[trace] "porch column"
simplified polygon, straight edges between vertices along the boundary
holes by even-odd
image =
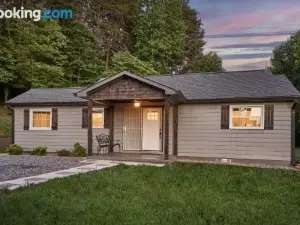
[[[110,138],[111,146],[113,146],[114,140],[114,107],[111,107],[110,110],[110,126],[109,124],[110,130]],[[113,147],[109,149],[109,152],[113,152]]]
[[[170,103],[168,98],[166,98],[164,104],[164,136],[164,159],[167,160],[169,159],[169,111]]]
[[[172,144],[173,148],[172,155],[177,156],[178,136],[178,106],[179,105],[175,104],[173,106],[173,146]]]
[[[93,140],[92,123],[92,116],[93,106],[93,102],[91,98],[89,98],[88,101],[88,156],[92,156],[93,146]]]

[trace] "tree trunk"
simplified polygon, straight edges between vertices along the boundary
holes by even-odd
[[[110,54],[110,50],[108,47],[106,54],[106,71],[109,70],[109,66]]]

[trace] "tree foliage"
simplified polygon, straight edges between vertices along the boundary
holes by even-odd
[[[271,59],[271,65],[270,69],[276,74],[285,74],[297,88],[299,91],[300,89],[300,29],[299,31],[290,37],[287,41],[282,43],[282,44],[275,48],[273,52],[273,56]]]
[[[158,72],[154,70],[151,63],[147,62],[144,62],[140,60],[136,57],[132,55],[131,55],[129,51],[125,51],[123,52],[119,52],[115,54],[112,58],[111,65],[111,69],[105,72],[105,75],[109,75],[107,76],[113,75],[125,70],[136,74],[139,75],[153,75],[158,74]]]
[[[222,62],[215,53],[203,54],[204,34],[202,23],[195,10],[190,7],[188,0],[84,0],[3,0],[0,6],[4,9],[18,8],[23,7],[27,9],[73,9],[73,20],[42,20],[35,22],[29,19],[0,19],[0,83],[4,84],[6,94],[9,87],[49,87],[82,86],[90,84],[105,76],[127,70],[140,75],[164,73],[172,71],[178,73],[209,71],[218,71],[222,69]]]

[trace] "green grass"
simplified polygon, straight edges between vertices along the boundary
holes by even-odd
[[[6,148],[4,148],[0,147],[0,154],[3,153],[5,153]]]
[[[12,132],[11,127],[11,112],[3,106],[0,106],[0,139],[3,135],[1,131],[5,132],[4,133],[4,137],[10,137]]]
[[[99,171],[51,181],[37,185],[10,192],[4,191],[0,195],[0,220],[2,225],[9,224],[47,224],[52,225],[57,224],[61,225],[68,224],[134,224],[138,225],[147,224],[204,224],[256,225],[277,224],[300,224],[300,172],[287,170],[272,169],[247,168],[234,166],[214,165],[176,164],[169,168],[162,168],[141,166],[137,167],[123,165]]]

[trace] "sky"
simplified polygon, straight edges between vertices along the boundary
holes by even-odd
[[[291,34],[300,29],[300,0],[190,0],[190,4],[199,14],[198,16],[202,21],[205,32],[205,38],[206,44],[204,47],[204,52],[215,51],[223,60],[223,66],[227,71],[240,70],[247,70],[264,69],[270,65],[270,58],[272,55],[272,50],[281,43],[289,38]]]

